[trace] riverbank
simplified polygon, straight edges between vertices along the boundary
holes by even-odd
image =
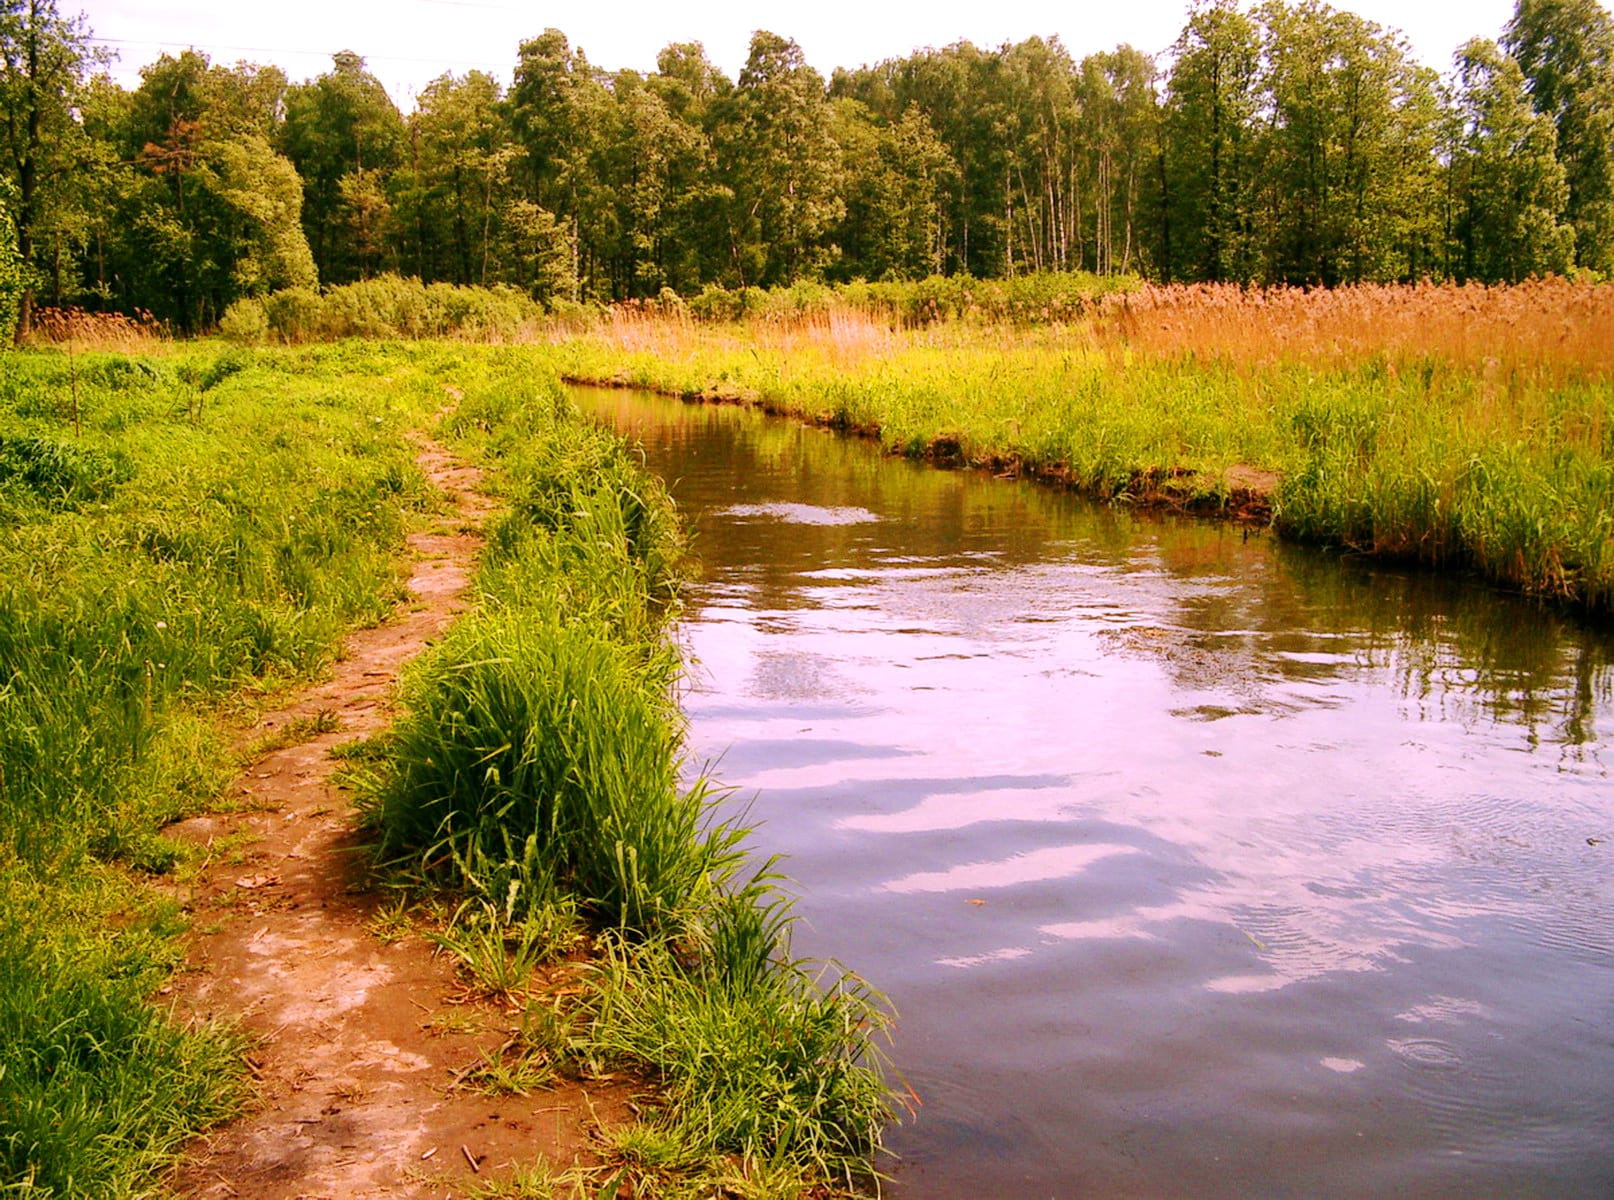
[[[712,326],[657,313],[622,314],[593,332],[565,336],[542,352],[562,375],[579,382],[640,387],[692,398],[736,401],[874,436],[892,452],[1043,478],[1116,503],[1169,505],[1269,522],[1282,537],[1339,546],[1365,556],[1475,574],[1501,586],[1594,612],[1609,612],[1614,592],[1614,288],[1558,282],[1511,288],[1365,288],[1323,293],[1248,293],[1235,289],[1150,289],[1112,298],[1089,318],[1051,327],[956,322],[903,330],[847,310],[805,319]]]
[[[677,787],[680,726],[667,689],[678,666],[661,633],[676,600],[677,521],[615,441],[571,417],[559,388],[524,353],[470,347],[347,345],[285,352],[156,347],[136,356],[47,353],[11,355],[0,385],[0,513],[8,532],[0,621],[0,795],[6,832],[0,930],[12,969],[0,990],[9,1028],[0,1077],[0,1170],[19,1194],[114,1194],[151,1187],[186,1138],[252,1110],[255,1122],[214,1134],[175,1183],[191,1194],[263,1194],[268,1171],[286,1195],[361,1177],[407,1195],[447,1171],[477,1195],[656,1184],[669,1194],[722,1186],[784,1195],[863,1179],[890,1109],[872,1043],[886,1020],[878,997],[852,980],[817,986],[788,953],[788,900],[743,857],[744,829],[709,823],[710,784]],[[443,451],[422,454],[420,432],[437,424],[449,383],[461,398],[442,435],[449,455],[482,463],[501,516],[472,593],[480,615],[445,634],[407,686],[404,734],[370,736],[398,658],[440,629],[457,602],[436,584],[464,570],[477,513],[445,500]],[[580,806],[565,810],[566,851],[549,823],[512,824],[529,757],[497,773],[454,705],[473,676],[487,695],[558,703],[571,723],[556,726],[539,709],[499,708],[494,732],[554,756]],[[358,1029],[368,1050],[345,1062],[334,1029],[381,995],[391,974],[416,980],[387,1027]],[[539,1149],[508,1129],[528,1109],[528,1128],[568,1123],[577,1157],[508,1162],[499,1147]],[[482,764],[441,788],[410,775],[411,735]],[[417,1104],[376,1117],[412,1071],[441,1110],[476,1113],[459,1135],[431,1125]],[[355,815],[325,783],[330,752],[369,802]],[[378,876],[355,870],[355,850],[379,842],[393,865]],[[596,712],[588,691],[612,663],[622,687]],[[732,1035],[746,1028],[792,1031],[785,1048]],[[480,651],[517,631],[532,643],[503,658]],[[456,1046],[471,1059],[444,1079],[430,1065]],[[624,702],[640,724],[628,731],[605,728]],[[650,773],[611,774],[619,750]],[[580,675],[546,668],[580,649]],[[307,935],[344,953],[305,955]],[[432,1034],[445,1039],[428,1054],[406,1046]],[[548,1091],[583,1084],[593,1103]],[[431,812],[448,801],[469,821]],[[728,1066],[704,1079],[716,1051]]]

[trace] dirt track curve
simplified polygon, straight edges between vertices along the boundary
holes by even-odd
[[[178,1011],[204,1017],[235,1017],[255,1037],[258,1102],[245,1117],[199,1141],[171,1183],[183,1197],[294,1200],[400,1197],[457,1198],[541,1156],[558,1166],[589,1160],[589,1130],[596,1120],[620,1120],[625,1101],[608,1084],[569,1085],[528,1096],[492,1096],[455,1086],[457,1077],[507,1040],[513,1014],[469,998],[451,963],[416,935],[384,943],[373,931],[386,899],[366,886],[349,797],[332,783],[331,747],[384,729],[398,670],[463,612],[481,524],[491,505],[478,491],[479,475],[434,444],[423,443],[417,462],[455,506],[443,529],[411,536],[411,598],[389,623],[351,635],[330,679],[300,692],[246,735],[260,741],[281,731],[336,721],[336,730],[263,755],[230,788],[242,811],[188,819],[169,831],[213,849],[186,897],[194,921],[190,966],[174,983]]]

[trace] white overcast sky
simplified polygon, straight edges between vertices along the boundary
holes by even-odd
[[[744,62],[752,30],[762,28],[797,40],[809,62],[826,75],[837,66],[852,67],[966,39],[986,48],[1029,37],[1057,35],[1076,58],[1126,42],[1150,54],[1167,49],[1184,24],[1188,0],[933,0],[920,4],[839,0],[721,2],[686,5],[660,0],[607,0],[567,4],[493,0],[78,0],[57,0],[63,15],[82,12],[96,38],[120,56],[113,74],[127,87],[139,85],[139,69],[162,54],[194,47],[218,62],[278,63],[295,82],[328,70],[331,54],[344,48],[359,52],[406,112],[425,83],[447,71],[486,70],[508,84],[519,42],[551,26],[563,30],[597,67],[654,70],[656,52],[673,41],[700,41],[714,63],[732,78]],[[1420,60],[1445,72],[1457,47],[1472,36],[1497,37],[1513,9],[1513,0],[1335,0],[1335,5],[1406,34]]]

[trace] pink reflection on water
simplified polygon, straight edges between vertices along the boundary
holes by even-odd
[[[1003,822],[1039,822],[1060,820],[1068,817],[1077,798],[1071,789],[1065,787],[989,789],[933,794],[907,809],[885,814],[858,814],[837,819],[832,826],[839,830],[892,834],[960,829],[975,824]]]
[[[717,510],[717,514],[744,518],[753,517],[767,518],[786,523],[829,526],[847,525],[878,522],[883,518],[863,508],[841,506],[829,507],[787,502],[744,503]]]
[[[944,871],[917,873],[883,884],[881,890],[902,894],[942,892],[999,888],[1033,882],[1072,877],[1079,874],[1095,863],[1113,857],[1139,853],[1135,848],[1122,845],[1094,844],[1049,847],[997,861],[962,864]]]
[[[935,960],[938,965],[960,969],[967,969],[988,964],[1015,960],[1029,957],[1034,951],[1029,947],[1009,947],[983,954],[970,956],[941,958]]]

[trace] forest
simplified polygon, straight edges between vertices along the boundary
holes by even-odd
[[[1499,38],[1467,41],[1444,76],[1417,61],[1401,34],[1315,0],[1195,0],[1171,49],[1156,59],[1125,45],[1077,61],[1056,38],[985,48],[962,42],[822,77],[789,38],[758,30],[737,79],[727,78],[695,42],[666,46],[653,73],[599,68],[554,28],[518,45],[509,88],[487,73],[442,74],[402,113],[357,52],[342,51],[319,77],[296,83],[274,64],[215,63],[195,50],[151,62],[134,91],[115,83],[91,29],[49,0],[5,0],[0,10],[0,290],[23,337],[38,305],[141,315],[183,334],[211,329],[236,299],[344,284],[388,273],[434,282],[512,288],[553,307],[741,287],[1080,271],[1170,282],[1318,285],[1428,280],[1508,282],[1553,274],[1606,275],[1614,266],[1614,20],[1598,0],[1520,0]]]

